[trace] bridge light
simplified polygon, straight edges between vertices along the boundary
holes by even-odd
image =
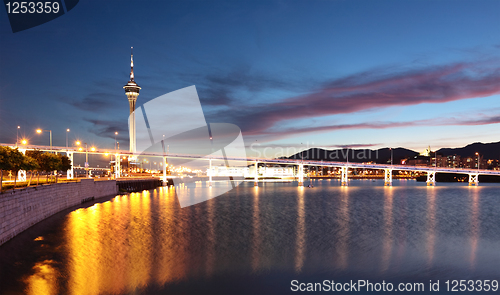
[[[37,129],[36,132],[40,134],[41,132],[42,134],[42,130],[41,129]]]
[[[75,143],[78,147],[81,143],[80,141],[76,141]]]
[[[80,147],[78,150],[81,151],[84,149]]]
[[[95,147],[91,147],[91,151],[95,151],[96,150]]]

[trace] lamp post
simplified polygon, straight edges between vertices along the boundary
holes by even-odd
[[[70,131],[70,129],[66,129],[66,148],[68,151],[68,134]]]
[[[391,154],[391,167],[393,164],[393,152],[392,148],[390,148]]]
[[[18,140],[19,142],[18,135],[19,131],[20,127],[21,126],[17,126],[17,130],[16,141],[16,147],[18,147]]]
[[[37,129],[36,132],[40,134],[44,131],[47,132],[49,132],[50,136],[50,150],[52,150],[52,132],[51,130],[47,130]]]
[[[479,153],[477,152],[475,153],[477,157],[477,168],[479,174],[479,172],[480,162]]]
[[[116,138],[118,134],[118,132],[115,132],[115,151],[116,153],[117,143]]]

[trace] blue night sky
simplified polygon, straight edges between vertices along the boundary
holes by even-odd
[[[345,146],[377,148],[399,146],[421,151],[429,145],[433,148],[462,146],[474,142],[499,142],[500,107],[500,1],[82,1],[72,11],[50,22],[18,33],[12,33],[5,8],[0,13],[0,143],[15,143],[17,126],[30,143],[48,145],[48,136],[34,133],[35,128],[52,129],[55,145],[65,146],[65,128],[70,128],[70,144],[79,139],[102,148],[113,148],[114,132],[118,130],[121,149],[128,148],[128,103],[123,88],[129,78],[130,46],[134,47],[135,80],[142,88],[137,104],[142,104],[163,94],[196,84],[207,122],[233,123],[241,127],[246,145],[257,143],[264,147],[334,147]]]

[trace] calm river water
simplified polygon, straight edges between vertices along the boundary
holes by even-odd
[[[439,183],[434,188],[414,181],[394,180],[394,187],[383,187],[383,181],[352,180],[349,187],[341,187],[336,180],[315,180],[313,188],[299,188],[296,183],[261,183],[259,188],[254,188],[252,183],[244,183],[228,193],[214,199],[182,209],[178,205],[174,189],[163,188],[115,197],[108,200],[60,213],[36,225],[0,247],[0,293],[5,294],[292,294],[292,280],[302,283],[321,283],[325,280],[340,282],[362,279],[372,282],[410,283],[425,282],[425,291],[429,291],[429,280],[440,282],[440,293],[446,293],[445,280],[500,280],[500,186],[492,184],[470,187],[462,183]]]

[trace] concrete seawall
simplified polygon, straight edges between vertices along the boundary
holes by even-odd
[[[73,206],[81,204],[87,201],[116,194],[118,191],[116,180],[102,181],[95,181],[92,179],[83,179],[79,182],[73,183],[62,183],[32,187],[10,191],[0,194],[0,245],[1,245],[29,227],[56,213]]]

